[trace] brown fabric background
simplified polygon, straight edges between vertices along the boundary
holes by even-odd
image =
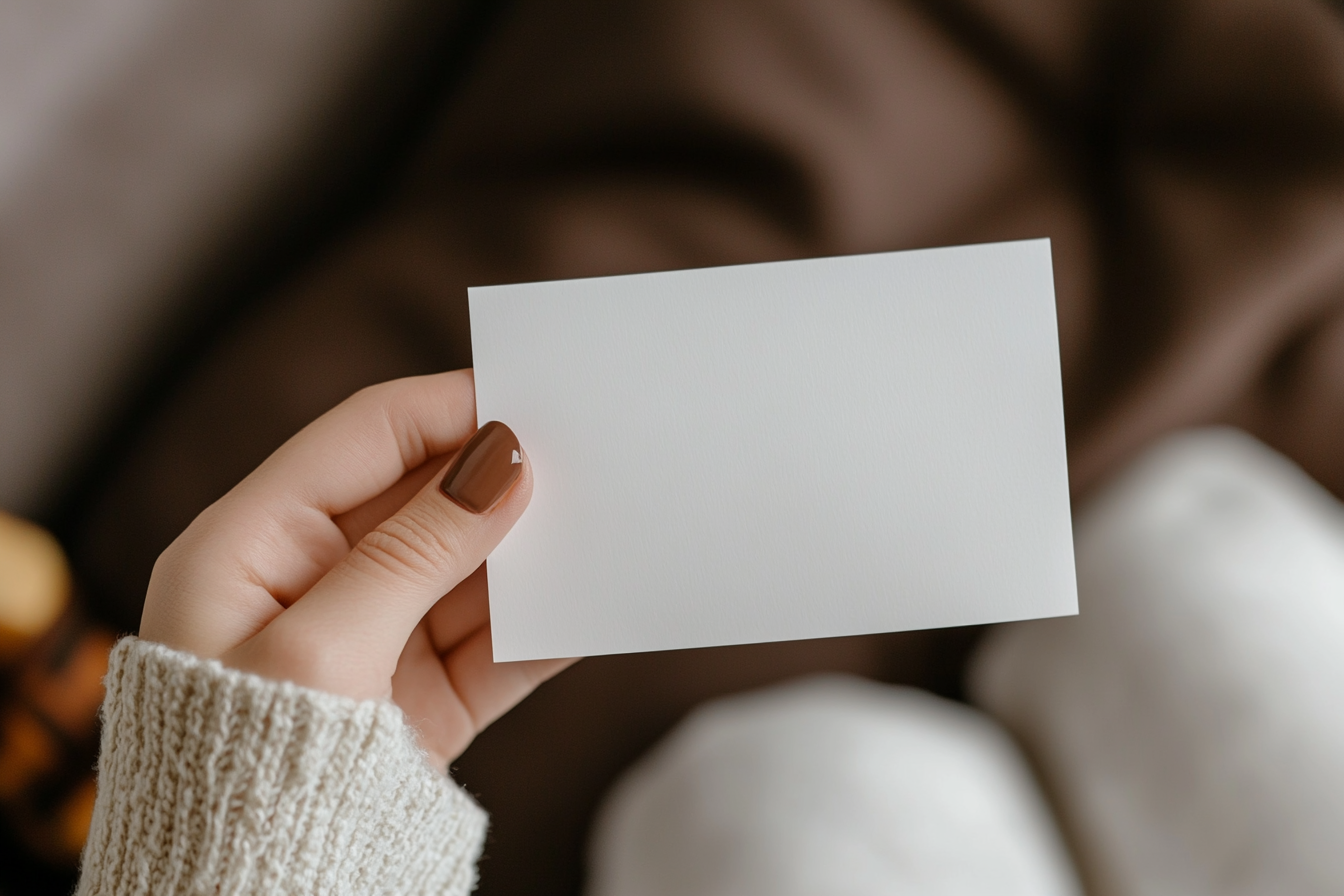
[[[190,519],[308,420],[368,382],[471,364],[465,286],[1047,236],[1054,246],[1072,484],[1081,500],[1157,435],[1178,426],[1223,420],[1244,426],[1344,496],[1344,27],[1337,9],[1311,0],[664,0],[519,0],[499,23],[397,195],[359,233],[217,340],[137,437],[134,451],[100,483],[73,545],[79,570],[106,612],[132,626],[153,558]],[[815,669],[842,669],[957,694],[961,661],[976,633],[965,630],[606,658],[579,663],[487,732],[460,762],[459,776],[496,816],[482,883],[484,893],[576,893],[586,821],[605,783],[698,700]]]

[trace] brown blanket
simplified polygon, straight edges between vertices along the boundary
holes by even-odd
[[[307,420],[369,381],[470,364],[465,285],[569,277],[1041,236],[1053,239],[1072,479],[1081,499],[1159,433],[1188,424],[1233,421],[1285,453],[1344,496],[1344,26],[1339,10],[1311,0],[672,0],[519,0],[504,15],[397,197],[352,241],[222,339],[144,432],[131,459],[114,473],[85,522],[74,554],[96,596],[131,619],[155,554],[199,511]],[[461,776],[497,815],[484,892],[564,893],[576,889],[584,821],[604,783],[690,705],[705,697],[816,668],[837,668],[954,691],[967,633],[948,632],[604,659],[578,665],[488,732],[462,762]]]

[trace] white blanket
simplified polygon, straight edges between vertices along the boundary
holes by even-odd
[[[1004,627],[981,651],[973,686],[982,703],[1020,735],[1048,779],[1096,896],[1344,894],[1344,508],[1286,460],[1232,429],[1179,434],[1156,446],[1089,508],[1077,526],[1080,617]]]
[[[1177,435],[1156,446],[1082,515],[1077,534],[1081,616],[1001,627],[978,652],[971,683],[981,703],[1019,734],[1046,786],[1041,792],[1008,738],[986,716],[913,691],[850,680],[822,680],[720,701],[698,711],[616,786],[603,811],[593,844],[590,896],[787,896],[791,894],[1051,894],[1076,892],[1075,863],[1091,896],[1324,896],[1344,889],[1344,509],[1291,464],[1235,430],[1206,430]],[[1070,864],[1041,794],[1050,793],[1074,853]]]

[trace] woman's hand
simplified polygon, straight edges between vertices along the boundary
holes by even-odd
[[[470,444],[476,411],[470,370],[389,382],[363,390],[305,428],[235,488],[201,514],[155,563],[142,620],[141,636],[249,672],[359,699],[390,697],[400,705],[432,760],[444,766],[466,748],[476,734],[570,660],[493,664],[483,561],[523,512],[531,496],[531,468],[507,427],[488,424]],[[451,463],[451,486],[439,488]]]

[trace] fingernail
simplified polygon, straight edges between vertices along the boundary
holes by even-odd
[[[485,513],[502,498],[517,479],[522,469],[522,457],[519,442],[510,428],[501,422],[491,421],[481,427],[464,446],[442,480],[440,488],[443,494],[468,511],[477,514]]]

